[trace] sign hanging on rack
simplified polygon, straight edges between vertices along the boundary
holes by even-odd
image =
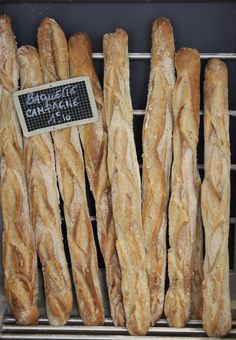
[[[88,76],[84,76],[55,82],[23,90],[18,91],[13,94],[13,98],[24,136],[27,137],[68,127],[90,123],[97,121],[98,117],[97,109],[89,77]]]

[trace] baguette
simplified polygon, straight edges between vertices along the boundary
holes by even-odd
[[[174,53],[175,53],[173,32],[172,27],[168,20],[164,18],[160,18],[154,21],[152,28],[152,42],[151,67],[148,96],[143,128],[142,143],[143,141],[143,178],[142,182],[143,194],[143,225],[145,236],[145,245],[147,257],[147,267],[151,304],[152,324],[154,325],[161,316],[163,311],[165,282],[166,260],[166,236],[167,214],[167,206],[169,195],[169,185],[170,171],[172,159],[172,132],[173,124],[172,101],[172,93],[175,82]]]
[[[199,101],[200,95],[199,91],[200,75],[200,57],[198,51],[193,49],[182,49],[177,52],[176,59],[177,81],[174,88],[173,97],[174,128],[173,135],[173,162],[172,171],[171,194],[169,209],[169,240],[170,248],[168,252],[168,271],[170,284],[165,299],[165,315],[170,326],[177,327],[184,327],[189,319],[191,311],[193,272],[193,251],[197,228],[199,205],[199,175],[197,167],[196,150],[198,141],[199,119]]]
[[[123,300],[126,319],[126,325],[130,334],[139,335],[143,335],[147,333],[150,323],[150,298],[149,294],[143,231],[142,227],[141,204],[141,188],[139,169],[136,153],[134,139],[132,124],[133,117],[129,83],[128,39],[126,31],[119,29],[114,33],[106,34],[103,41],[104,47],[104,101],[106,120],[108,127],[108,169],[112,192],[112,198],[113,212],[117,237],[116,245],[122,274],[122,286]]]
[[[43,271],[47,313],[50,325],[64,325],[67,321],[70,315],[72,308],[72,297],[70,277],[65,255],[61,230],[61,219],[59,205],[59,197],[57,187],[55,168],[55,160],[53,147],[51,137],[49,133],[45,133],[24,139],[25,161],[27,182],[30,200],[30,208],[33,225],[35,231],[37,248]],[[20,68],[21,84],[21,89],[29,88],[43,84],[42,74],[39,59],[38,52],[33,46],[23,46],[18,49],[18,60]]]
[[[30,325],[37,324],[39,316],[37,304],[38,296],[38,285],[37,256],[33,229],[30,218],[23,157],[23,152],[22,137],[12,98],[12,93],[18,89],[18,67],[16,55],[16,43],[12,30],[10,17],[4,16],[0,16],[0,145],[1,165],[0,169],[1,187],[1,199],[2,213],[4,228],[2,241],[3,251],[4,287],[6,297],[17,323],[23,325]]]
[[[115,245],[116,237],[111,201],[111,191],[108,177],[107,160],[107,135],[103,121],[104,116],[103,103],[103,94],[92,60],[92,48],[90,40],[86,33],[78,33],[69,38],[70,75],[73,77],[88,75],[90,78],[98,110],[99,114],[99,120],[95,123],[82,125],[78,127],[79,132],[84,152],[85,165],[90,185],[95,201],[98,237],[105,264],[106,272],[106,279],[110,303],[111,315],[116,326],[125,326],[125,319],[121,289],[121,272]]]
[[[229,267],[228,244],[229,228],[230,206],[230,156],[229,133],[228,94],[228,75],[226,65],[218,59],[213,59],[208,62],[205,71],[204,94],[204,116],[205,162],[205,175],[202,187],[202,193],[201,202],[203,221],[205,232],[205,249],[204,270],[203,293],[203,326],[209,336],[220,337],[224,336],[230,331],[232,322],[231,315],[229,284]]]
[[[104,321],[104,313],[99,278],[96,248],[87,203],[85,183],[83,157],[77,128],[73,127],[55,131],[52,133],[56,157],[56,166],[59,184],[59,189],[64,202],[64,211],[67,228],[67,235],[72,267],[73,278],[74,282],[78,305],[81,317],[86,325],[102,325]],[[69,77],[69,62],[67,44],[63,31],[53,19],[45,18],[41,23],[38,30],[38,43],[44,81],[46,83]]]

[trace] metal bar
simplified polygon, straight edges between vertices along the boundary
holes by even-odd
[[[99,335],[107,336],[116,335],[120,335],[127,336],[128,332],[126,328],[121,327],[99,326],[45,326],[4,326],[4,324],[1,332],[10,334],[16,333],[37,334],[53,334],[57,333],[61,335],[70,333],[68,334],[85,335],[83,334],[96,336]],[[182,328],[160,327],[150,327],[148,334],[149,336],[156,335],[156,336],[161,335],[173,336],[182,335],[180,336],[189,335],[205,335],[205,331],[201,328]],[[236,330],[234,328],[229,335],[236,334]]]
[[[74,318],[70,318],[67,322],[69,324],[83,324],[83,320],[81,318],[73,317]],[[11,317],[5,317],[4,320],[4,324],[10,324],[14,323],[15,325],[15,319]],[[190,320],[188,323],[188,325],[196,325],[200,326],[202,324],[201,321],[202,320]],[[166,319],[161,319],[157,321],[156,325],[158,326],[162,325],[166,325],[168,324]],[[113,325],[113,320],[110,318],[105,318],[104,326],[105,325]],[[48,318],[41,317],[38,321],[39,324],[44,323],[48,323]],[[236,320],[232,322],[236,327]]]
[[[66,333],[86,335],[128,335],[128,332],[126,328],[108,327],[101,326],[97,327],[91,326],[82,326],[84,327],[76,326],[72,327],[60,326],[61,327],[53,326],[7,326],[2,329],[3,333],[7,332],[12,334],[13,333],[39,334],[41,333],[48,334],[54,334],[58,332],[62,335],[62,334]],[[176,336],[177,335],[187,335],[191,334],[192,335],[196,334],[200,335],[204,335],[205,331],[201,328],[181,328],[159,327],[161,328],[150,327],[148,335],[158,335],[163,334]],[[230,334],[236,334],[236,330],[234,328]]]
[[[234,224],[236,222],[236,218],[235,217],[231,217],[230,220],[230,224]],[[90,218],[92,222],[95,221],[96,221],[96,217],[94,216],[90,216]]]
[[[203,59],[216,58],[220,58],[226,60],[232,60],[236,59],[236,53],[200,53],[200,58]],[[129,59],[136,60],[145,60],[150,59],[151,55],[150,53],[129,53]],[[102,59],[104,58],[103,53],[93,53],[93,58],[96,59]]]
[[[230,224],[234,224],[236,222],[236,218],[235,217],[231,217],[230,220]],[[95,221],[96,221],[96,217],[94,216],[90,216],[90,218],[92,222]]]
[[[78,326],[80,325],[72,326],[62,326],[40,325],[35,326],[11,325],[5,325],[3,324],[2,328],[2,332],[22,332],[20,333],[26,332],[31,334],[37,332],[37,333],[44,332],[49,333],[54,333],[58,332],[63,333],[72,333],[76,332],[78,334],[107,334],[128,335],[127,328],[123,327],[107,326]],[[197,333],[200,334],[204,333],[203,329],[199,327],[185,328],[158,327],[150,327],[148,333],[151,334],[167,333],[170,334],[180,334],[189,333],[193,334]]]
[[[67,335],[55,334],[57,335],[49,334],[51,335],[45,334],[30,334],[32,335],[24,334],[3,334],[1,338],[2,339],[7,339],[14,340],[12,339],[23,340],[29,340],[27,339],[36,340],[105,340],[103,339],[110,340],[157,340],[156,334],[155,336],[138,336],[116,335],[75,335]],[[172,340],[189,339],[190,335],[189,334],[185,336],[184,335],[178,336],[166,336],[162,335],[160,339]],[[191,340],[209,340],[209,338],[205,336],[195,337],[196,336],[191,336]],[[234,336],[236,335],[232,335],[232,339]],[[231,338],[229,337],[228,337],[229,340]]]
[[[81,318],[75,317],[71,317],[67,322],[68,325],[72,324],[81,325],[83,324],[83,320]],[[187,324],[187,326],[195,326],[195,325],[200,327],[202,324],[201,320],[189,320]],[[5,317],[4,320],[4,324],[10,324],[14,323],[15,325],[15,319],[12,317]],[[168,324],[166,319],[161,319],[157,321],[156,325],[159,326],[164,325],[168,325]],[[43,323],[48,323],[48,318],[44,317],[40,317],[38,321],[39,325]],[[113,322],[111,318],[105,318],[104,325],[113,325]],[[236,329],[236,320],[233,320],[232,323],[232,327],[235,327]]]
[[[2,328],[2,332],[13,332],[11,333],[21,332],[21,333],[25,332],[33,334],[34,333],[40,333],[45,332],[46,334],[49,333],[55,333],[60,332],[61,334],[66,333],[89,334],[119,334],[117,335],[123,334],[128,335],[128,331],[125,327],[105,326],[78,326],[80,325],[72,326],[58,326],[46,325],[28,326],[20,325],[22,326],[14,325],[4,325],[3,323]]]
[[[230,224],[234,224],[236,222],[236,218],[234,217],[230,217]],[[96,222],[96,216],[90,216],[91,223],[92,222]],[[64,221],[64,219],[65,218],[61,217],[62,221]],[[70,321],[73,322],[75,321]]]
[[[144,116],[145,112],[145,110],[133,110],[133,114],[136,116]],[[229,115],[233,117],[236,117],[236,110],[229,110]],[[204,114],[202,110],[199,112],[199,115],[203,115]]]
[[[74,339],[83,340],[100,340],[109,339],[122,340],[126,339],[135,340],[147,339],[147,337],[128,336],[127,329],[123,327],[107,326],[81,326],[77,325],[71,326],[54,326],[46,325],[30,326],[6,325],[6,323],[15,322],[14,318],[8,316],[4,321],[2,329],[1,339],[16,339],[20,340],[35,339],[41,340],[42,339],[50,339],[57,340],[55,339],[68,340]],[[156,339],[157,336],[161,336],[164,339],[172,339],[189,338],[191,335],[191,339],[206,339],[204,330],[200,328],[201,324],[201,320],[190,320],[188,325],[194,327],[178,328],[174,328],[168,327],[166,319],[162,319],[158,321],[157,326],[165,325],[162,327],[150,327],[148,334],[148,339]],[[232,326],[233,328],[227,338],[235,338],[236,334],[236,320],[234,320]],[[81,318],[72,318],[67,322],[77,322],[82,323]],[[38,322],[48,322],[47,318],[40,318]],[[112,324],[111,318],[106,318],[105,322]]]
[[[232,171],[236,171],[236,164],[231,163],[233,164],[231,164],[231,169]],[[198,164],[198,169],[204,169],[204,164]],[[139,164],[139,168],[142,168],[142,164]]]
[[[75,332],[78,334],[110,334],[108,335],[116,334],[120,335],[124,334],[128,334],[127,327],[105,326],[84,326],[86,325],[81,326],[75,325],[77,326],[62,326],[40,325],[35,326],[11,325],[4,325],[3,323],[2,330],[4,332],[32,332],[30,333],[39,332],[44,332],[49,333],[57,332],[64,333]],[[187,327],[183,328],[165,327],[150,327],[148,333],[148,334],[153,335],[162,333],[171,334],[175,335],[188,333],[195,334],[205,334],[205,332],[202,328],[198,327]],[[232,333],[236,334],[236,329],[232,329]]]
[[[236,164],[231,163],[233,164],[231,164],[231,169],[232,171],[236,171]],[[198,164],[198,169],[204,169],[204,164]]]
[[[0,294],[0,337],[1,339],[2,327],[2,326],[4,322],[4,315],[6,308],[6,301],[4,296]]]

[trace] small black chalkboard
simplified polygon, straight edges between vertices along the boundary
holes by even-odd
[[[94,122],[98,119],[98,114],[89,77],[83,76],[39,86],[15,92],[13,96],[14,101],[23,132],[24,136],[29,137],[37,134],[82,124]]]

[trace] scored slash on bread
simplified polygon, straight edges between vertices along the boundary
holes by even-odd
[[[203,318],[203,327],[209,336],[224,336],[231,330],[232,322],[230,306],[228,248],[230,206],[230,159],[227,72],[227,66],[219,59],[209,60],[205,72],[204,97],[205,178],[202,187],[197,167],[196,153],[199,125],[199,87],[200,59],[198,50],[183,48],[176,55],[177,82],[174,73],[174,42],[172,28],[167,18],[159,18],[153,22],[151,66],[147,104],[143,127],[143,204],[141,208],[141,186],[132,126],[133,118],[129,83],[128,34],[120,29],[104,36],[104,101],[101,87],[93,65],[91,43],[86,33],[76,33],[69,39],[69,51],[64,33],[56,21],[50,18],[43,19],[38,30],[39,53],[33,46],[23,46],[17,50],[9,16],[0,16],[0,101],[1,201],[4,226],[3,244],[4,285],[6,296],[18,324],[31,325],[38,323],[39,314],[37,303],[38,296],[37,249],[42,265],[48,318],[51,325],[62,325],[66,323],[72,310],[72,295],[70,277],[66,260],[61,229],[57,175],[61,195],[63,199],[73,277],[80,314],[86,325],[103,325],[104,313],[99,277],[96,248],[87,203],[85,184],[84,161],[96,206],[98,236],[105,263],[107,284],[113,321],[118,326],[126,325],[131,335],[146,335],[151,321],[153,326],[163,312],[166,259],[166,230],[170,172],[172,157],[172,131],[173,125],[173,164],[171,178],[171,197],[168,211],[169,231],[168,271],[170,284],[166,294],[164,310],[170,326],[184,327],[192,314],[194,318]],[[72,77],[86,75],[90,77],[99,114],[98,123],[60,130],[23,139],[11,96],[18,86],[18,73],[20,69],[22,89]],[[202,269],[203,240],[200,204],[200,193],[205,235],[205,261]]]
[[[102,89],[95,71],[92,59],[92,46],[89,38],[86,33],[77,33],[70,37],[68,44],[69,48],[70,70],[70,76],[75,77],[87,75],[90,79],[99,115],[98,121],[92,124],[79,125],[78,129],[84,152],[85,165],[91,189],[95,200],[98,237],[105,264],[106,276],[106,281],[108,289],[111,313],[112,318],[116,326],[125,326],[125,319],[121,288],[121,272],[116,249],[116,235],[112,210],[111,191],[108,175],[107,162],[107,145],[108,141],[105,123],[103,99]]]
[[[147,333],[150,323],[150,298],[149,294],[143,231],[142,227],[141,204],[141,187],[139,169],[135,147],[132,122],[133,116],[130,93],[129,80],[128,36],[125,31],[118,29],[115,33],[106,34],[103,41],[104,61],[104,106],[108,131],[108,172],[111,185],[113,213],[117,238],[116,245],[121,269],[122,277],[121,281],[124,307],[126,319],[126,325],[130,334],[139,335],[143,335]]]
[[[46,303],[46,307],[49,323],[53,325],[64,325],[67,321],[70,315],[72,308],[72,297],[70,277],[65,255],[61,229],[61,218],[59,206],[59,198],[55,168],[55,159],[52,141],[50,133],[45,133],[28,138],[24,138],[25,164],[31,214],[32,221],[35,233],[37,249],[42,266],[44,281]],[[18,58],[21,80],[21,89],[29,88],[43,84],[43,80],[39,58],[37,49],[32,46],[23,46],[18,49]]]
[[[152,325],[154,325],[161,316],[163,312],[165,289],[166,255],[166,236],[167,214],[167,205],[169,197],[169,187],[170,171],[172,159],[172,133],[173,123],[172,100],[172,93],[175,82],[174,54],[175,52],[173,32],[170,22],[164,18],[160,18],[154,21],[152,28],[152,41],[151,66],[147,104],[143,126],[142,142],[143,144],[143,176],[142,180],[143,200],[142,210],[143,226],[145,237],[145,246],[147,257],[147,267],[151,304]]]
[[[205,233],[205,251],[204,268],[203,295],[203,326],[208,336],[219,337],[227,335],[231,328],[232,323],[229,284],[229,265],[228,244],[229,228],[230,206],[230,155],[229,132],[228,93],[228,74],[226,64],[218,59],[213,59],[208,62],[205,70],[204,93],[204,145],[205,175],[201,190],[201,204],[203,221]]]
[[[198,140],[199,125],[200,77],[200,56],[197,50],[193,49],[180,49],[176,55],[176,61],[177,79],[173,93],[173,109],[174,119],[173,142],[173,161],[171,177],[171,195],[168,212],[169,224],[169,239],[170,247],[168,251],[168,263],[169,287],[166,293],[164,311],[170,326],[177,327],[184,327],[190,318],[192,299],[193,267],[193,251],[196,238],[196,228],[200,226],[198,224],[199,202],[199,189],[200,181],[197,166],[196,151]]]
[[[0,120],[0,146],[1,166],[0,170],[1,186],[1,203],[4,228],[2,241],[3,251],[4,287],[6,297],[17,323],[23,325],[32,325],[38,323],[39,313],[37,304],[38,296],[38,284],[37,257],[32,224],[30,218],[24,166],[22,137],[12,97],[13,91],[16,91],[18,87],[18,67],[16,55],[17,48],[9,17],[5,16],[0,16]]]
[[[73,127],[54,131],[52,134],[56,158],[56,169],[58,177],[59,188],[64,204],[64,209],[67,231],[67,236],[72,267],[72,272],[80,315],[86,325],[102,325],[104,322],[104,312],[99,277],[96,248],[93,233],[87,202],[85,183],[84,167],[82,151],[77,127]],[[69,59],[67,43],[64,33],[56,21],[50,18],[46,18],[42,20],[38,29],[38,46],[44,81],[46,83],[69,78]]]

